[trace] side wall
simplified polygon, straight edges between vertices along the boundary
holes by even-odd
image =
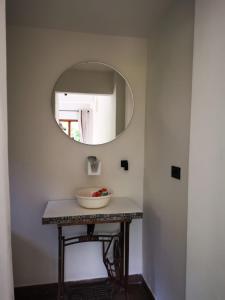
[[[10,208],[9,191],[8,168],[8,139],[7,135],[8,131],[7,126],[7,106],[6,83],[6,50],[5,19],[5,0],[0,0],[0,218],[1,222],[0,231],[0,240],[1,238],[0,248],[0,299],[9,300],[13,300],[13,284],[12,275],[11,252],[11,241],[10,218]]]
[[[188,238],[187,257],[187,282],[186,299],[191,300],[195,299],[202,300],[220,300],[225,299],[225,286],[224,284],[225,272],[225,186],[224,182],[225,176],[225,137],[224,133],[225,125],[225,39],[224,31],[225,25],[225,4],[224,0],[196,0],[196,9],[194,51],[193,80],[192,109],[191,120],[190,153],[189,182]]]
[[[16,286],[53,282],[57,280],[57,235],[55,226],[43,226],[40,222],[47,200],[73,198],[78,187],[98,184],[109,186],[116,196],[129,196],[142,206],[143,196],[144,142],[144,127],[147,51],[146,40],[141,39],[82,34],[63,31],[12,27],[8,29],[9,115],[9,137],[10,171],[12,206],[12,221],[15,282]],[[101,61],[113,66],[127,78],[133,90],[135,102],[135,112],[131,123],[127,130],[117,139],[110,143],[99,146],[88,146],[77,143],[69,139],[58,127],[53,117],[51,105],[51,95],[53,87],[57,79],[64,70],[78,62],[87,60],[96,61]],[[87,245],[70,246],[66,254],[66,280],[75,280],[101,277],[106,275],[101,256],[101,246],[95,244]],[[142,273],[142,221],[134,221],[131,227],[131,248],[130,273]],[[102,176],[91,178],[87,176],[85,165],[87,155],[95,155],[103,162]],[[120,167],[120,159],[128,159],[130,163],[130,170],[126,173]],[[77,227],[78,231],[85,229]]]
[[[114,71],[109,72],[109,71],[105,72],[101,71],[92,71],[84,70],[69,69],[64,72],[55,86],[55,90],[60,91],[64,91],[79,93],[88,93],[111,94],[113,93],[114,83],[113,77],[114,75]]]
[[[157,29],[154,36],[150,41],[148,72],[148,87],[146,117],[145,177],[144,192],[143,252],[143,260],[144,276],[149,286],[152,290],[157,300],[185,300],[186,250],[188,171],[189,140],[192,72],[193,46],[193,30],[194,8],[193,1],[182,0],[175,3],[170,9]],[[172,165],[181,166],[181,181],[171,178],[170,174]]]

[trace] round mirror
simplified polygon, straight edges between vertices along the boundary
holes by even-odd
[[[132,117],[134,104],[132,93],[130,88],[125,78],[111,67],[102,63],[92,62],[83,62],[75,65],[65,71],[59,78],[55,84],[52,97],[54,117],[61,130],[72,139],[78,142],[91,145],[97,145],[106,143],[112,141],[126,129],[130,122]]]

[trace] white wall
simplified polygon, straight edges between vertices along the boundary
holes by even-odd
[[[93,116],[93,144],[103,144],[108,141],[112,141],[116,136],[116,98],[114,94],[110,95],[101,95],[95,96],[96,98],[96,106],[94,111],[92,112]]]
[[[146,117],[145,177],[144,194],[143,252],[143,262],[144,276],[149,286],[152,290],[157,300],[185,300],[186,252],[187,208],[188,173],[189,135],[190,119],[191,93],[193,48],[193,1],[178,0],[170,9],[159,25],[154,36],[150,41],[148,72],[148,87]],[[171,165],[180,166],[182,175],[181,182],[170,177]]]
[[[68,92],[81,93],[112,94],[114,85],[114,71],[102,71],[78,70],[71,68],[64,72],[57,82],[55,86],[56,91]]]
[[[11,243],[10,220],[10,206],[9,193],[8,170],[8,162],[7,119],[6,87],[6,47],[5,24],[5,0],[0,0],[0,71],[0,139],[0,218],[1,222],[0,227],[0,240],[1,238],[0,248],[0,299],[5,300],[13,300],[13,281],[12,276],[11,253]]]
[[[128,85],[126,85],[125,90],[125,129],[129,124],[130,120],[131,120],[134,107],[134,104],[132,99],[132,95],[130,89]]]
[[[9,114],[10,177],[11,183],[13,244],[15,282],[16,286],[52,282],[56,282],[57,266],[57,239],[55,226],[41,226],[41,218],[47,200],[66,198],[73,198],[77,187],[88,185],[99,184],[109,186],[117,196],[129,196],[142,206],[143,195],[144,139],[144,122],[147,45],[145,39],[128,38],[92,35],[61,31],[18,28],[12,27],[8,32]],[[92,146],[82,145],[72,141],[58,128],[53,116],[51,106],[51,95],[53,87],[58,77],[65,69],[78,62],[88,60],[101,61],[113,66],[126,76],[132,87],[136,103],[134,117],[126,132],[113,142],[100,146]],[[105,272],[100,255],[101,251],[100,245],[88,245],[84,244],[73,247],[66,252],[66,280],[73,280],[105,276]],[[131,250],[130,273],[142,273],[142,221],[134,221],[131,227]],[[97,178],[88,178],[85,169],[85,160],[88,155],[96,155],[103,163],[102,175]],[[120,167],[120,160],[126,158],[130,163],[130,170],[126,173]]]
[[[118,73],[115,72],[114,75],[114,89],[116,93],[116,135],[118,135],[124,131],[125,127],[125,110],[126,100],[125,95],[126,83],[125,79],[121,77]]]
[[[187,279],[186,300],[221,300],[225,299],[225,287],[224,283],[225,273],[225,235],[224,231],[225,227],[225,186],[224,182],[225,174],[225,137],[224,133],[225,123],[225,39],[224,31],[225,25],[225,4],[224,0],[196,0],[196,6],[194,52],[193,83],[191,124],[190,153],[189,182],[188,238],[187,257]]]

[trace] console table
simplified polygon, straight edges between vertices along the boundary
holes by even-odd
[[[139,206],[135,202],[128,198],[112,198],[108,206],[100,209],[86,209],[79,206],[76,200],[64,200],[48,201],[42,220],[42,224],[57,224],[58,232],[58,300],[64,300],[64,267],[65,247],[79,243],[97,241],[102,243],[103,249],[103,260],[109,277],[120,282],[127,293],[129,268],[129,230],[132,219],[143,218],[143,213]],[[102,224],[104,223],[120,223],[120,229],[118,233],[112,234],[107,233],[101,234],[95,233],[95,224]],[[63,232],[63,227],[74,225],[87,225],[87,233],[78,236],[66,237]],[[113,262],[108,257],[109,251],[113,251]]]

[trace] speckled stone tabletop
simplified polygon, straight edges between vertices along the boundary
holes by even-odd
[[[59,200],[49,201],[46,206],[44,214],[42,218],[42,223],[45,224],[67,225],[91,224],[106,223],[110,223],[128,221],[134,219],[138,219],[143,217],[143,212],[141,208],[132,200],[128,198],[115,198],[117,197],[111,199],[110,203],[106,207],[98,209],[89,209],[83,208],[78,204],[76,200]]]

